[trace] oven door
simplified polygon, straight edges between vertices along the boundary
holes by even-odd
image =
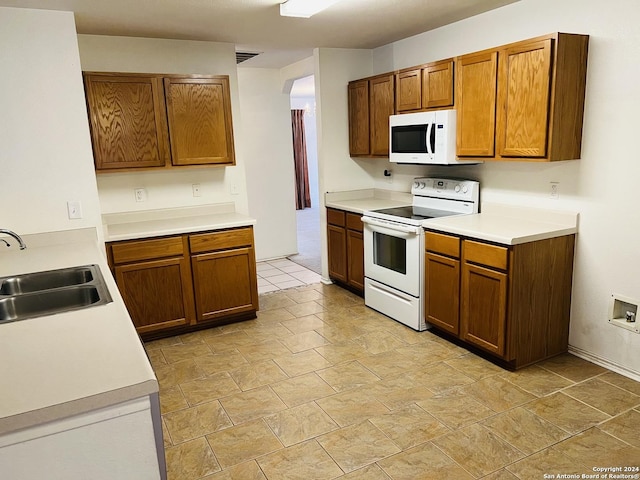
[[[421,281],[421,263],[424,236],[422,227],[413,226],[372,218],[366,216],[362,218],[364,225],[364,268],[366,277],[416,297],[420,297]]]

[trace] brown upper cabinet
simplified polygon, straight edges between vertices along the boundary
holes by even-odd
[[[452,58],[399,71],[396,75],[396,109],[397,113],[411,112],[425,109],[452,106],[454,102],[453,87],[453,81],[454,63]]]
[[[131,74],[127,73],[98,73],[84,72],[84,78],[96,171],[109,171],[148,168],[168,168],[190,165],[235,165],[229,82],[228,76]]]
[[[349,118],[349,143],[351,156],[389,156],[389,116],[395,113],[395,101],[394,74],[387,74],[351,82],[348,86]]]
[[[580,159],[585,92],[588,43],[589,37],[585,35],[555,33],[456,58],[457,155],[463,157],[480,157],[484,159],[542,161]]]

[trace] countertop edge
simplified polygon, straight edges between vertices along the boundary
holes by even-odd
[[[439,225],[435,224],[433,225],[425,222],[422,227],[426,230],[447,233],[463,236],[469,238],[487,241],[503,245],[511,246],[526,243],[579,233],[577,227],[558,226],[559,229],[543,231],[533,234],[510,237],[493,234],[479,231],[456,227]]]

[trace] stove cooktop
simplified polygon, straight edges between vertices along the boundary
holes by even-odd
[[[413,225],[421,225],[423,221],[428,219],[461,214],[458,212],[454,212],[443,210],[432,209],[416,206],[409,205],[405,206],[367,211],[364,215],[366,216]]]

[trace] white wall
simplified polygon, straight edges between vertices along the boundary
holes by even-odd
[[[637,273],[640,257],[637,238],[640,234],[640,216],[635,185],[640,174],[636,142],[638,126],[637,113],[640,109],[640,90],[636,87],[640,74],[640,38],[636,21],[640,16],[640,4],[632,0],[605,2],[594,0],[522,0],[517,3],[426,33],[397,42],[374,51],[374,73],[400,68],[449,57],[557,31],[590,34],[584,129],[581,160],[544,164],[530,164],[522,162],[490,163],[473,167],[454,167],[436,169],[394,166],[395,176],[392,188],[406,191],[413,175],[439,173],[478,178],[482,183],[482,201],[580,211],[580,224],[576,250],[570,336],[570,346],[585,355],[640,376],[640,336],[607,323],[609,298],[614,292],[640,301],[640,277]],[[378,166],[373,173],[376,187],[388,187],[380,171],[390,164],[385,160],[373,160]],[[551,181],[559,181],[560,199],[552,200],[549,194]]]
[[[106,213],[186,206],[215,203],[234,202],[239,213],[249,212],[245,178],[245,160],[242,123],[240,117],[239,96],[234,44],[223,43],[127,37],[113,37],[94,35],[77,35],[83,71],[91,71],[229,75],[236,158],[236,165],[231,167],[213,167],[180,171],[110,173],[98,175],[97,181],[102,212]],[[136,202],[133,190],[140,187],[147,188],[148,198],[147,202]],[[195,182],[201,185],[201,197],[193,197],[192,186]],[[238,194],[231,195],[232,186],[236,186]]]
[[[2,70],[0,83],[0,228],[8,228],[23,234],[101,226],[100,213],[84,97],[73,13],[0,7],[0,63]],[[84,219],[68,220],[66,201],[75,200],[81,201]]]
[[[297,253],[294,187],[294,172],[289,94],[282,92],[280,71],[275,69],[240,68],[237,73],[240,92],[240,110],[242,118],[242,125],[245,132],[243,148],[246,155],[246,179],[248,192],[249,214],[258,220],[255,227],[256,245],[256,255],[259,260],[281,257]]]

